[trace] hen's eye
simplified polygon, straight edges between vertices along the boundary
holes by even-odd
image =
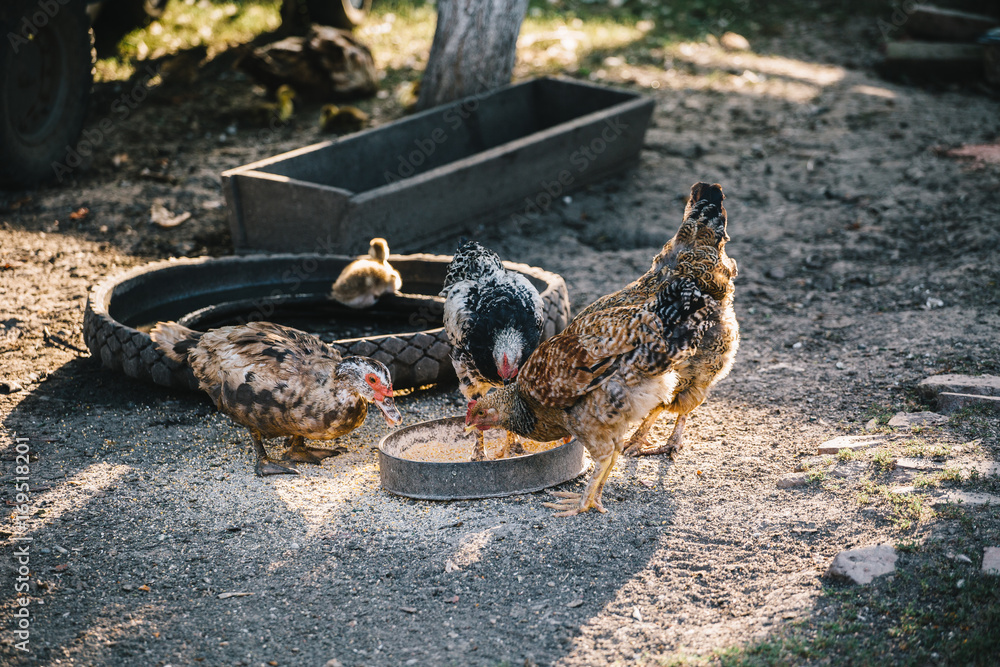
[[[373,385],[376,383],[376,379],[374,375],[370,374],[366,376],[366,381],[367,379],[368,383]]]

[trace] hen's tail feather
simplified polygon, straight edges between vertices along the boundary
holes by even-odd
[[[727,213],[723,204],[725,197],[721,185],[700,182],[692,185],[690,197],[685,210],[684,219],[676,237],[678,241],[690,244],[707,241],[717,246],[729,240],[726,230]],[[707,237],[699,233],[707,227],[712,233]]]
[[[659,291],[652,305],[652,310],[662,322],[663,330],[662,342],[664,347],[659,351],[670,361],[677,361],[690,355],[696,349],[705,333],[713,322],[713,315],[717,312],[719,305],[715,299],[698,288],[697,284],[686,278],[680,278],[671,282]]]
[[[458,282],[465,280],[478,280],[488,275],[505,270],[499,255],[475,241],[463,241],[460,245],[448,267],[441,296],[446,295],[448,288]]]
[[[160,351],[171,360],[181,363],[186,363],[189,350],[197,345],[204,333],[198,332],[173,322],[161,322],[156,324],[150,332],[150,336]]]

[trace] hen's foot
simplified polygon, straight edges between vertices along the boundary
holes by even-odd
[[[257,460],[255,467],[255,471],[257,475],[262,477],[266,476],[282,474],[291,474],[298,475],[300,471],[287,467],[281,465],[269,458],[263,458]]]
[[[667,454],[673,459],[683,446],[683,439],[675,432],[669,437],[664,444],[657,446],[648,440],[645,435],[641,435],[637,432],[630,439],[622,453],[626,456],[634,457]]]
[[[288,461],[320,464],[323,459],[339,455],[348,451],[341,447],[333,449],[300,446],[296,447],[293,446],[284,453],[282,459]]]
[[[471,461],[482,461],[486,459],[484,436],[482,432],[477,430],[476,433],[476,442],[471,459]]]
[[[567,517],[576,515],[587,511],[591,509],[596,509],[603,514],[607,512],[599,500],[595,499],[589,502],[582,500],[582,494],[571,492],[565,492],[553,491],[552,495],[564,499],[556,502],[545,502],[542,506],[552,509],[561,510],[553,515],[556,517]]]
[[[508,432],[507,439],[503,448],[496,457],[497,460],[505,458],[509,456],[521,456],[527,453],[520,439],[512,433]]]

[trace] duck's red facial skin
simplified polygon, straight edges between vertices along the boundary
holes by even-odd
[[[391,385],[387,386],[373,373],[368,373],[365,378],[366,382],[371,386],[374,393],[376,402],[382,402],[386,397],[393,398],[393,390]]]

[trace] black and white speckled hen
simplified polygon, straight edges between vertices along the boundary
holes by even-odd
[[[366,357],[344,357],[312,334],[268,322],[258,322],[198,332],[172,322],[161,322],[154,327],[150,334],[157,346],[167,357],[190,366],[202,390],[206,391],[220,410],[249,430],[257,455],[256,471],[258,475],[297,473],[295,469],[279,465],[268,457],[262,439],[289,436],[290,446],[285,455],[286,460],[315,463],[335,454],[333,450],[306,446],[304,440],[330,440],[346,434],[359,427],[366,419],[368,402],[375,402],[391,425],[402,420],[394,404],[390,373],[382,363]]]
[[[459,247],[448,269],[441,295],[444,299],[444,325],[453,348],[452,361],[460,382],[460,390],[467,400],[472,401],[484,396],[489,390],[514,380],[522,364],[537,347],[541,337],[544,320],[543,304],[538,292],[523,275],[505,268],[498,254],[474,241],[468,241]],[[513,436],[509,436],[501,456],[522,452],[522,448]],[[485,457],[483,437],[479,434],[472,460],[480,460]]]
[[[669,282],[642,305],[616,305],[575,318],[566,330],[541,343],[522,368],[516,380],[470,404],[465,423],[482,431],[498,427],[535,440],[548,441],[571,435],[583,442],[596,466],[584,494],[557,492],[562,501],[545,505],[561,511],[556,516],[570,516],[593,509],[604,512],[601,502],[602,489],[624,444],[624,437],[630,425],[644,417],[671,392],[676,378],[669,369],[693,355],[719,304],[697,287],[693,281],[683,278]]]

